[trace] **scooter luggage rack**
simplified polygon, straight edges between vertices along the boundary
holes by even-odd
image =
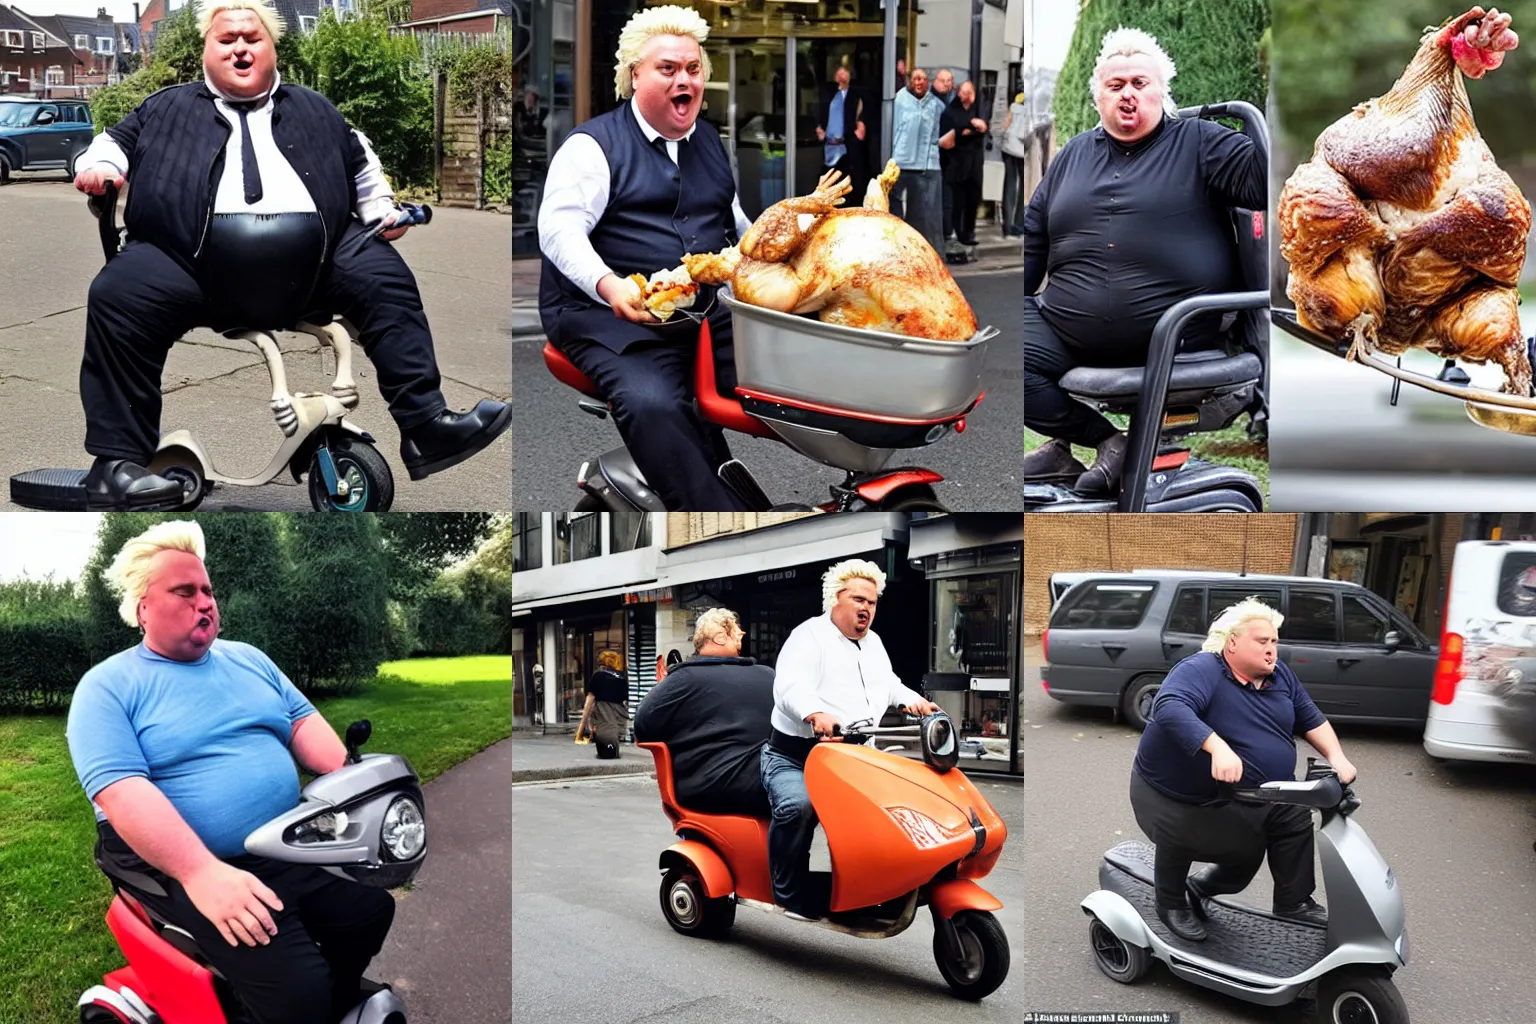
[[[1401,384],[1406,383],[1437,393],[1462,400],[1470,420],[1487,428],[1527,436],[1536,436],[1536,398],[1492,391],[1468,384],[1462,385],[1403,368],[1399,360],[1389,361],[1362,339],[1354,343],[1334,341],[1301,325],[1293,308],[1273,307],[1270,318],[1274,324],[1299,339],[1332,355],[1370,367],[1393,378],[1392,404],[1396,404]]]

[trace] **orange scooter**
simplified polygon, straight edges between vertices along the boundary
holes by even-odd
[[[1006,837],[1006,825],[956,765],[959,745],[949,716],[937,712],[915,725],[881,729],[861,722],[816,745],[804,765],[807,789],[827,838],[832,864],[830,911],[824,919],[808,923],[865,938],[887,938],[907,930],[920,906],[929,906],[934,924],[933,952],[940,972],[957,996],[977,1001],[995,991],[1007,976],[1010,958],[1007,937],[991,912],[1003,904],[973,881],[987,875],[997,862]],[[702,814],[682,807],[674,791],[670,752],[664,743],[641,743],[654,755],[662,804],[681,840],[660,854],[662,912],[672,929],[688,936],[719,937],[733,925],[737,905],[783,914],[774,901],[768,857],[768,819],[739,815]],[[922,761],[864,746],[867,739],[916,735],[921,743]]]

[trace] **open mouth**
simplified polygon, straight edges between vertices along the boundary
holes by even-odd
[[[685,93],[676,95],[672,97],[671,102],[674,107],[675,112],[680,115],[687,114],[693,103],[693,95]]]
[[[236,70],[241,71],[249,70],[252,66],[253,62],[247,59],[238,59],[233,62]]]

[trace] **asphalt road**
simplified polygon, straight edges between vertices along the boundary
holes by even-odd
[[[668,928],[658,904],[657,855],[674,841],[650,777],[614,778],[519,786],[513,789],[513,1000],[515,1019],[563,1024],[779,1024],[954,1021],[1018,1024],[1032,978],[1016,947],[1025,919],[1020,823],[1022,785],[970,776],[1011,827],[998,867],[980,883],[1005,904],[996,915],[1015,946],[1011,973],[1001,988],[977,1005],[953,998],[932,959],[932,926],[925,910],[903,934],[884,940],[863,940],[741,907],[730,935],[721,941],[684,937]],[[812,853],[812,869],[827,869],[826,844],[819,829]]]
[[[94,220],[86,211],[83,197],[57,175],[33,174],[0,189],[0,219],[8,244],[0,248],[0,281],[6,282],[0,328],[0,479],[34,467],[89,467],[78,384],[88,289],[103,260]],[[451,409],[466,410],[485,397],[504,400],[511,394],[509,341],[510,219],[497,214],[446,208],[435,210],[432,225],[413,229],[396,244],[417,278],[433,334],[444,394]],[[190,428],[222,472],[235,476],[255,475],[276,452],[281,435],[268,408],[271,386],[264,362],[253,346],[198,329],[172,348],[162,382],[164,430]],[[511,442],[507,435],[465,463],[419,482],[411,482],[399,456],[399,435],[378,391],[374,371],[358,345],[353,351],[361,402],[349,419],[374,435],[395,479],[395,510],[506,509],[510,498]],[[285,471],[278,482],[257,488],[220,488],[204,502],[203,510],[310,510],[307,487],[295,485]],[[317,392],[330,383],[331,359],[322,364],[318,342],[306,335],[280,335],[290,390]],[[0,497],[10,509],[8,488]]]
[[[957,270],[955,276],[981,323],[995,326],[1000,332],[988,347],[985,399],[967,419],[966,433],[947,437],[929,448],[896,454],[891,465],[924,465],[946,477],[936,488],[939,499],[954,511],[1021,509],[1022,397],[1022,330],[1018,317],[1022,270],[1016,253],[1010,258],[991,258]],[[554,379],[542,362],[543,337],[516,339],[513,344],[513,370],[516,386],[512,431],[517,438],[514,483],[516,509],[559,509],[572,507],[578,496],[574,477],[581,462],[622,444],[611,420],[599,420],[577,409],[577,394]],[[841,471],[811,461],[778,442],[731,433],[729,439],[733,453],[746,464],[775,503],[815,504],[827,500],[830,486],[843,480]]]
[[[1524,1024],[1536,1005],[1536,975],[1531,968],[1531,952],[1536,946],[1536,829],[1532,798],[1536,772],[1520,765],[1450,768],[1432,762],[1412,732],[1339,727],[1344,749],[1361,773],[1355,789],[1364,804],[1356,817],[1394,870],[1406,902],[1411,961],[1394,976],[1414,1021],[1437,1024]],[[1194,987],[1173,977],[1160,963],[1135,986],[1123,987],[1099,973],[1087,943],[1088,923],[1078,904],[1096,885],[1102,851],[1125,839],[1141,839],[1126,793],[1139,733],[1111,721],[1107,710],[1069,707],[1051,700],[1040,687],[1038,667],[1028,667],[1024,684],[1027,757],[1025,871],[1031,903],[1021,949],[1030,1009],[1091,1011],[1178,1010],[1183,1024],[1301,1023],[1309,1020],[1300,1004],[1273,1012]],[[1271,889],[1266,867],[1244,898],[1267,910]],[[1038,666],[1039,650],[1026,651],[1026,661]],[[1300,742],[1299,763],[1312,750]]]

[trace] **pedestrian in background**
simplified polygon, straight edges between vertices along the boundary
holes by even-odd
[[[929,91],[929,79],[923,68],[913,68],[908,77],[908,86],[896,95],[894,102],[891,156],[901,173],[891,192],[891,211],[901,216],[925,237],[936,252],[943,256],[941,176],[939,124],[944,107],[943,103]]]
[[[948,172],[952,157],[950,151],[941,147],[940,156],[940,169],[945,173],[941,176],[940,195],[942,212],[941,231],[941,245],[936,248],[942,256],[946,254],[950,238],[954,235],[954,211],[953,192],[948,183]],[[941,101],[945,112],[956,97],[953,73],[947,68],[941,68],[934,74],[932,82],[932,92]]]
[[[956,99],[945,110],[941,123],[940,148],[949,152],[949,162],[943,176],[952,198],[953,213],[952,224],[955,236],[962,246],[976,247],[975,227],[977,211],[981,200],[983,168],[986,138],[989,132],[988,122],[979,116],[979,108],[973,83],[967,79],[958,87]]]
[[[867,103],[862,90],[851,85],[851,75],[847,66],[839,66],[834,73],[834,83],[823,91],[820,103],[816,131],[818,139],[824,142],[824,169],[838,169],[852,183],[851,204],[861,203],[869,175],[865,153],[866,125],[866,110],[873,111],[873,105]]]
[[[1005,237],[1015,237],[1023,235],[1023,213],[1025,208],[1024,167],[1029,145],[1030,125],[1024,102],[1024,93],[1020,92],[1016,96],[1003,125],[1002,149],[1005,167],[1005,177],[1002,208],[999,220],[1004,230]]]
[[[615,650],[604,650],[598,655],[599,666],[586,681],[586,701],[577,732],[578,740],[585,732],[596,741],[598,759],[611,759],[619,757],[619,744],[628,722],[627,702],[628,682],[623,671],[623,660]]]

